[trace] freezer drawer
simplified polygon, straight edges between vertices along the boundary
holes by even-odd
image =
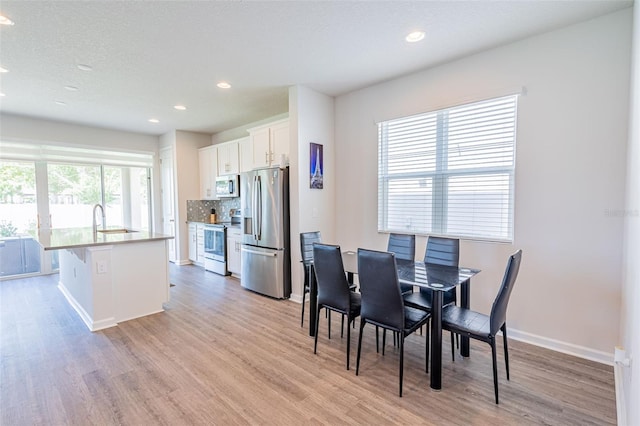
[[[242,262],[241,285],[248,289],[274,298],[285,299],[290,297],[291,289],[290,276],[287,272],[288,263],[286,259],[287,254],[285,250],[268,249],[252,246],[243,245],[241,250]]]

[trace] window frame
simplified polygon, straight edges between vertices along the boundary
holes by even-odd
[[[489,241],[505,243],[513,243],[515,236],[515,182],[518,106],[518,94],[502,96],[479,100],[432,111],[379,122],[378,127],[378,232],[383,233],[399,232],[421,235],[434,235],[471,240]],[[509,164],[486,166],[479,165],[463,167],[449,168],[449,113],[463,110],[470,107],[489,105],[493,102],[499,103],[503,101],[512,103],[512,107],[506,111],[512,114],[510,129],[511,140],[507,146],[511,153]],[[506,184],[507,190],[500,193],[500,197],[494,205],[508,205],[500,210],[503,219],[495,221],[507,232],[494,231],[492,235],[476,232],[483,227],[476,226],[474,232],[468,233],[448,229],[449,204],[451,200],[449,189],[452,177],[488,177],[495,176]],[[434,169],[401,173],[389,171],[389,126],[405,121],[433,120],[434,114],[436,123],[435,140]],[[406,230],[390,224],[389,210],[399,206],[389,203],[389,186],[391,182],[408,178],[425,181],[425,185],[430,186],[431,206],[426,212],[432,219],[415,227],[410,221]],[[414,156],[409,158],[416,160],[421,154],[414,149]],[[494,161],[502,161],[500,156],[496,155]],[[485,148],[479,152],[491,152]],[[485,120],[490,123],[492,115]],[[474,125],[473,130],[482,126]],[[504,211],[507,215],[505,226]]]

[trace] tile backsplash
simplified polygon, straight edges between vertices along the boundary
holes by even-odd
[[[212,208],[216,210],[217,219],[218,223],[222,221],[226,222],[231,220],[230,209],[240,209],[240,198],[238,197],[219,200],[187,200],[187,221],[192,222],[204,222],[208,224]]]

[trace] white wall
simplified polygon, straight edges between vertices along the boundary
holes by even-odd
[[[515,207],[515,242],[511,244],[463,241],[461,245],[461,265],[483,269],[472,285],[472,308],[488,313],[502,278],[508,255],[519,248],[523,248],[523,261],[518,282],[510,303],[508,318],[512,336],[580,355],[610,362],[614,346],[618,341],[622,262],[622,218],[606,216],[605,212],[624,205],[624,176],[627,133],[630,50],[631,8],[620,12],[524,40],[339,97],[336,101],[336,204],[343,213],[335,224],[338,241],[346,248],[366,247],[382,249],[386,247],[387,235],[377,233],[377,121],[428,111],[473,100],[506,94],[525,86],[528,93],[519,99]],[[426,238],[419,238],[416,249],[419,258],[424,252]]]
[[[301,300],[304,280],[301,258],[299,234],[303,232],[320,231],[324,242],[335,243],[335,222],[337,213],[335,204],[336,174],[334,132],[334,99],[302,86],[296,86],[289,89],[290,127],[290,162],[291,234],[292,296],[292,300]],[[310,166],[310,142],[323,144],[324,172],[323,189],[313,189],[309,188]]]
[[[188,257],[188,227],[186,223],[187,219],[187,200],[200,200],[199,183],[199,169],[198,148],[211,145],[211,134],[205,134],[178,130],[161,136],[161,143],[163,147],[169,146],[173,147],[174,161],[175,213],[176,233],[175,237],[176,245],[176,265],[190,264]]]
[[[621,323],[621,343],[627,351],[627,356],[633,360],[632,368],[625,369],[624,383],[626,399],[627,417],[627,424],[632,425],[640,424],[640,360],[640,264],[638,260],[640,256],[640,118],[640,8],[636,2],[634,9],[634,22],[631,81],[630,126],[627,159],[626,199],[624,263],[623,277]]]
[[[156,136],[80,125],[48,120],[8,114],[0,114],[0,140],[7,142],[42,143],[128,152],[145,153],[152,153],[154,157],[154,166],[152,170],[152,194],[154,217],[154,226],[157,231],[162,230],[161,217],[160,186],[160,173],[158,160],[159,138]]]

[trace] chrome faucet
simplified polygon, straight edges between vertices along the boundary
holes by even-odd
[[[95,236],[97,235],[97,230],[96,211],[99,207],[101,211],[101,220],[102,228],[105,229],[105,214],[103,206],[100,204],[95,204],[93,208],[93,221],[92,225],[94,237]]]

